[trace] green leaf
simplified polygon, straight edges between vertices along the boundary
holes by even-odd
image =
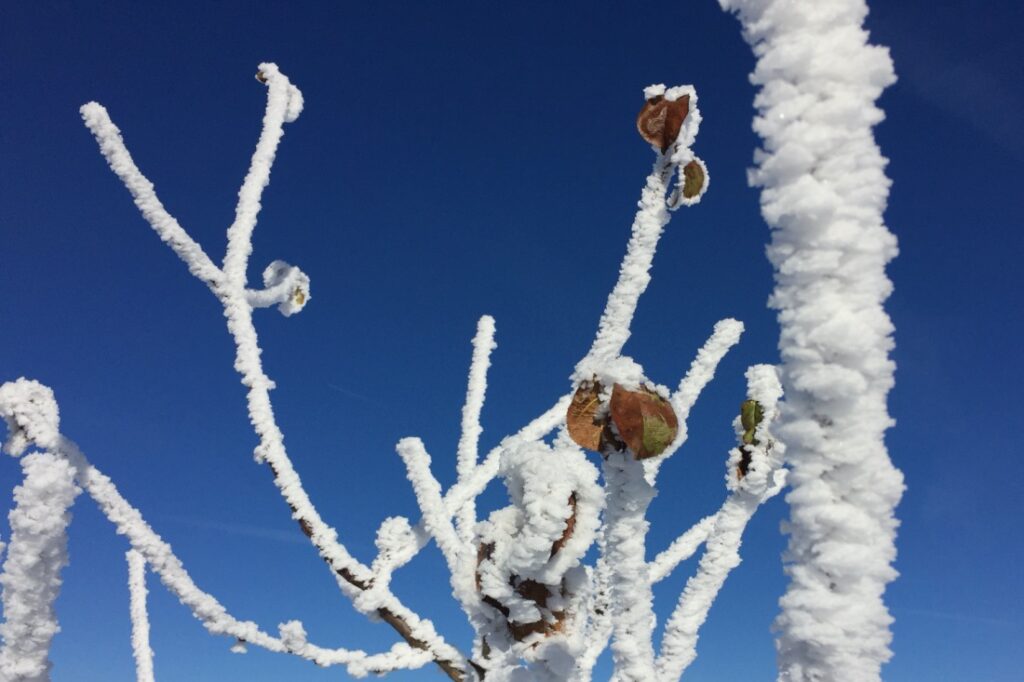
[[[669,425],[660,415],[643,415],[643,443],[644,449],[649,456],[656,456],[660,454],[669,446],[676,434],[676,430]]]

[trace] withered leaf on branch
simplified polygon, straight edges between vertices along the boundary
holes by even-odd
[[[610,404],[610,415],[621,439],[639,460],[660,455],[675,438],[678,428],[677,418],[669,402],[645,387],[633,392],[616,383],[613,388]]]
[[[706,181],[706,177],[704,167],[702,163],[695,159],[686,164],[682,170],[684,178],[683,191],[683,196],[688,199],[696,197],[701,191]]]
[[[577,444],[586,449],[600,452],[602,443],[602,434],[606,425],[605,419],[597,416],[601,406],[600,393],[601,386],[595,382],[584,382],[578,388],[567,411],[567,429],[570,436]]]
[[[674,101],[670,101],[659,95],[648,100],[639,113],[637,119],[637,127],[640,134],[647,142],[659,148],[664,155],[678,137],[685,119],[689,111],[689,95],[683,95]]]

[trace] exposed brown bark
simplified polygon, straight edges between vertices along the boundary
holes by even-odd
[[[403,618],[386,608],[381,608],[376,611],[376,615],[384,622],[391,626],[410,646],[423,650],[429,650],[428,644],[414,636],[410,626]],[[456,682],[462,682],[467,675],[458,663],[435,655],[434,662],[450,679]],[[355,577],[347,568],[333,566],[327,558],[323,560],[342,578],[347,582],[357,588],[365,591],[371,587],[368,583]],[[308,519],[300,515],[295,507],[289,504],[298,524],[304,535],[320,550],[324,549],[313,540],[312,528]],[[268,464],[276,481],[280,474],[272,464]]]

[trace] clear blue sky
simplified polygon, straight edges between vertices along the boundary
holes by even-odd
[[[215,300],[146,226],[78,118],[78,105],[93,99],[105,105],[168,208],[219,261],[238,188],[259,129],[265,94],[252,76],[259,61],[276,61],[305,93],[307,110],[287,129],[257,229],[251,279],[274,258],[298,264],[312,277],[313,301],[301,315],[287,320],[270,310],[256,316],[278,415],[290,451],[318,508],[362,560],[371,559],[374,529],[386,515],[416,513],[394,444],[403,435],[423,437],[444,483],[452,481],[458,421],[476,318],[491,313],[499,326],[482,442],[488,448],[564,393],[573,364],[585,352],[616,272],[651,152],[634,131],[643,85],[695,83],[705,119],[694,150],[708,162],[713,184],[703,204],[678,213],[664,239],[627,348],[660,383],[675,384],[716,319],[734,315],[749,329],[692,415],[690,443],[663,473],[650,542],[653,552],[721,502],[722,468],[747,364],[777,360],[775,317],[764,307],[772,277],[762,249],[769,236],[744,176],[757,140],[750,129],[753,59],[733,19],[705,1],[645,3],[642,13],[628,3],[243,3],[10,2],[0,13],[0,381],[27,375],[53,386],[62,408],[62,426],[174,547],[197,581],[237,614],[266,626],[300,617],[318,643],[385,649],[395,636],[354,613],[291,521],[264,468],[253,463],[242,389],[231,366],[233,349]],[[887,593],[897,624],[888,680],[1020,680],[1021,582],[1020,311],[1022,176],[1020,2],[875,2],[868,24],[875,40],[891,46],[900,80],[881,100],[889,118],[876,130],[895,184],[886,218],[902,247],[889,272],[897,288],[887,307],[897,327],[897,384],[889,403],[898,423],[887,442],[909,485],[900,509],[899,579]],[[58,608],[63,629],[53,649],[57,682],[132,679],[123,540],[83,497],[71,528],[72,561]],[[748,528],[741,567],[731,576],[704,630],[690,680],[772,679],[775,652],[768,629],[784,586],[779,559],[784,504],[776,498]],[[229,655],[229,640],[209,637],[155,581],[150,582],[156,673],[160,681],[340,679],[344,673],[269,654]],[[469,639],[434,548],[398,577],[397,591],[460,645]],[[663,621],[688,575],[686,566],[655,593]],[[5,499],[20,477],[16,461],[0,461],[0,490]],[[429,669],[393,679],[440,679]],[[489,506],[504,499],[496,485]]]

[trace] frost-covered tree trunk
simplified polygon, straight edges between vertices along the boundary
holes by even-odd
[[[752,81],[761,87],[755,101],[758,111],[754,126],[764,142],[751,180],[762,188],[762,211],[773,232],[768,254],[777,274],[771,305],[779,311],[782,376],[787,396],[778,433],[787,444],[792,490],[786,497],[790,507],[789,546],[785,559],[790,582],[777,620],[780,681],[879,680],[881,665],[890,658],[890,617],[882,599],[886,584],[895,578],[895,510],[903,490],[903,477],[890,461],[882,435],[892,425],[885,399],[893,384],[892,325],[882,306],[892,289],[884,265],[897,254],[896,241],[881,219],[890,183],[883,172],[886,163],[873,139],[872,127],[884,118],[874,101],[895,78],[887,49],[869,44],[863,24],[867,11],[865,0],[720,0],[723,6],[737,11],[758,60]]]

